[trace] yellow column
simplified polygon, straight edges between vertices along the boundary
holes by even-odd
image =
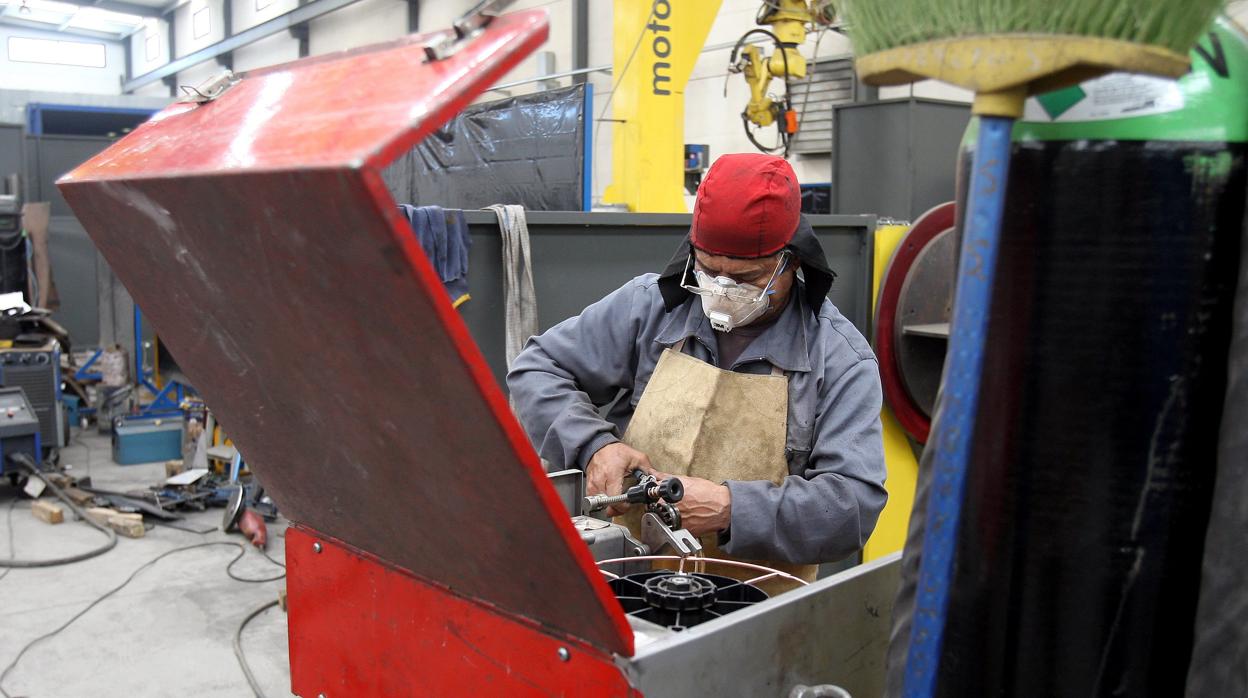
[[[604,203],[624,203],[633,212],[687,212],[683,198],[684,90],[722,0],[615,0],[613,76],[616,91],[612,99],[613,139],[611,183],[604,189]]]
[[[887,471],[886,489],[888,493],[888,500],[863,551],[864,563],[900,550],[904,545],[917,484],[918,463],[906,434],[886,405],[881,412],[885,458]],[[889,261],[909,228],[903,225],[882,226],[875,231],[873,268],[874,274],[872,297],[874,303],[878,301],[879,286]]]

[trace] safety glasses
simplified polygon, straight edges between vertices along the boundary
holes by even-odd
[[[764,288],[760,290],[756,285],[739,283],[730,278],[723,276],[714,277],[700,270],[694,268],[695,255],[691,252],[682,280],[682,288],[699,296],[723,296],[735,301],[752,302],[775,293],[773,286],[777,278],[785,270],[790,253],[782,252],[776,267]],[[691,271],[695,284],[688,283]]]

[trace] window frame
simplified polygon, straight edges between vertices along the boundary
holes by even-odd
[[[107,45],[103,42],[67,40],[15,35],[7,36],[6,49],[6,58],[9,62],[45,65],[54,65],[83,68],[104,69],[108,67],[108,56]],[[54,59],[43,60],[28,58],[14,58],[14,41],[21,42],[30,42],[46,45],[51,43],[52,49],[58,49],[61,44],[75,44],[85,46],[98,47],[101,61],[97,64]],[[53,54],[64,55],[62,50],[54,50]]]
[[[206,5],[192,12],[191,21],[192,39],[197,40],[207,37],[211,34],[211,7]],[[200,32],[199,19],[201,14],[205,16],[202,33]]]

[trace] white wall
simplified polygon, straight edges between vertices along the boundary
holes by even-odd
[[[225,35],[223,11],[223,0],[193,0],[174,11],[175,33],[174,40],[175,58],[180,58],[222,40]],[[196,29],[194,18],[205,9],[208,13],[207,32],[197,38],[194,33]]]
[[[973,92],[949,84],[931,80],[926,80],[908,85],[879,88],[879,99],[886,99],[914,97],[964,102],[970,103],[974,96]]]
[[[0,89],[21,90],[48,90],[53,87],[56,91],[97,94],[118,94],[125,71],[125,50],[121,43],[6,25],[0,25]],[[102,68],[92,68],[23,62],[9,62],[7,49],[9,37],[24,37],[62,41],[77,41],[106,44],[106,65]]]
[[[232,0],[232,17],[234,33],[237,33],[285,13],[296,8],[299,4],[298,0]],[[264,4],[269,3],[261,9],[256,9],[258,4]]]
[[[239,49],[233,53],[233,65],[236,72],[246,71],[293,61],[298,59],[299,42],[290,36],[288,32],[282,32],[271,36]]]
[[[150,18],[145,21],[145,27],[131,36],[129,40],[131,47],[131,76],[137,76],[142,75],[167,63],[169,59],[168,30],[168,24],[165,20],[157,18]]]
[[[310,55],[318,55],[395,39],[407,34],[408,20],[408,4],[402,0],[362,0],[310,22],[309,47]],[[425,2],[424,4],[441,4]]]
[[[234,51],[233,64],[235,72],[245,71],[292,61],[298,59],[299,42],[287,32],[283,31]],[[269,3],[257,11],[258,0],[227,0],[232,2],[232,17],[235,33],[240,32],[281,15],[298,7],[298,0],[260,0],[260,4]]]

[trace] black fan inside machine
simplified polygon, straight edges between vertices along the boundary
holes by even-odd
[[[730,577],[697,573],[683,573],[670,570],[661,570],[629,575],[610,580],[609,584],[626,613],[673,630],[683,630],[767,599],[768,595],[760,589]]]

